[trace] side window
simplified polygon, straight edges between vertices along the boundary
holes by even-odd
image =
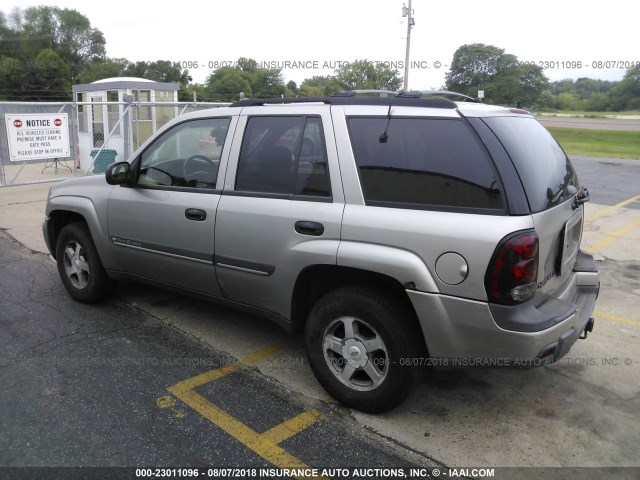
[[[493,209],[504,209],[497,176],[490,164],[486,153],[463,122],[455,119],[393,118],[389,123],[387,118],[362,118],[354,117],[349,119],[349,128],[352,145],[359,172],[366,203],[393,207],[394,203],[422,207],[447,207]],[[386,128],[387,141],[383,143],[379,138]]]
[[[142,153],[138,181],[139,185],[153,185],[201,188],[216,188],[216,181],[218,173],[220,158],[230,122],[230,118],[214,118],[188,121],[175,126],[163,134]]]
[[[317,117],[293,116],[266,116],[264,117],[251,117],[248,121],[241,149],[236,180],[236,190],[240,191],[322,197],[330,197],[329,173],[321,119]]]

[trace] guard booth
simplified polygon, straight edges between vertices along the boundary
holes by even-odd
[[[141,78],[129,77],[115,77],[100,80],[87,84],[79,84],[72,87],[73,95],[78,111],[78,167],[84,171],[93,164],[94,173],[103,173],[110,163],[127,160],[130,154],[143,143],[158,129],[179,114],[177,106],[179,83],[157,82]]]

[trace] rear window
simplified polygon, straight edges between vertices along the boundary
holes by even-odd
[[[523,184],[532,212],[540,212],[559,204],[573,197],[577,191],[579,185],[576,173],[565,153],[548,131],[533,118],[519,117],[493,117],[483,119],[501,142],[512,160]]]
[[[393,118],[389,121],[386,117],[351,117],[349,121],[350,136],[365,198],[368,205],[441,209],[451,208],[504,210],[498,179],[483,148],[463,121],[454,119],[406,118]],[[381,136],[386,131],[387,142],[381,142]]]

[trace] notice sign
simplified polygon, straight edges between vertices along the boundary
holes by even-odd
[[[5,114],[5,120],[10,156],[10,161],[38,160],[52,158],[62,158],[70,156],[68,117],[66,113],[55,113],[53,114]]]

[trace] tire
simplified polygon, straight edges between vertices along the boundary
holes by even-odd
[[[87,228],[83,223],[73,223],[65,226],[59,234],[56,245],[56,260],[59,274],[66,289],[75,300],[85,303],[94,303],[107,298],[113,291],[113,282],[107,276],[99,258],[95,245]]]
[[[319,382],[332,397],[347,406],[367,413],[378,413],[392,409],[405,399],[417,381],[419,374],[414,362],[406,360],[415,358],[422,350],[421,334],[410,310],[401,302],[379,290],[354,286],[341,288],[325,295],[312,308],[305,329],[304,337],[307,354],[311,367]]]

